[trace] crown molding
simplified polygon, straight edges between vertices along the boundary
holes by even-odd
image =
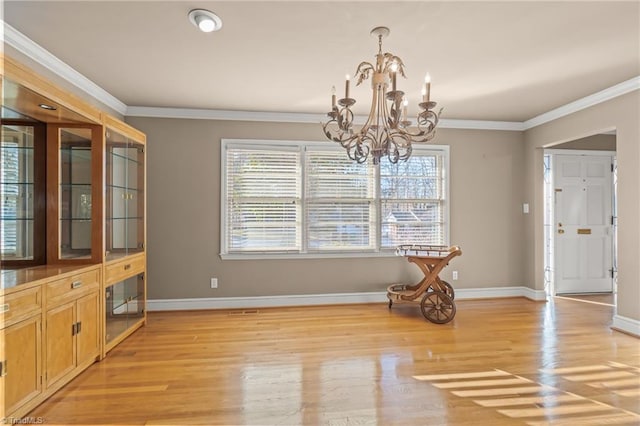
[[[500,121],[476,120],[450,119],[440,119],[438,126],[438,128],[457,129],[484,130],[520,131],[524,131],[524,126],[522,122]]]
[[[612,99],[640,89],[640,75],[610,87],[557,108],[527,120],[523,123],[524,131],[546,123],[596,105]]]
[[[318,123],[326,118],[326,114],[297,113],[254,111],[245,111],[181,108],[160,107],[128,106],[126,115],[138,117],[161,118],[196,119],[207,120],[255,121],[262,122],[314,123]]]
[[[4,27],[4,42],[18,51],[78,88],[86,94],[125,116],[195,119],[296,123],[318,123],[327,119],[325,114],[298,113],[255,111],[242,111],[202,109],[128,106],[4,21],[0,20]],[[640,76],[638,76],[598,92],[539,115],[523,122],[446,119],[440,121],[439,128],[458,129],[524,131],[631,92],[640,89]],[[355,124],[363,124],[365,120],[361,115],[355,118]]]
[[[64,62],[7,23],[2,21],[4,28],[4,43],[10,46],[63,79],[70,83],[85,93],[124,116],[128,107],[124,103]]]
[[[173,108],[160,107],[128,106],[126,116],[157,118],[195,119],[214,120],[246,121],[263,122],[300,123],[309,123],[316,124],[326,120],[326,114],[299,113],[243,111],[205,109]],[[517,122],[470,120],[441,119],[438,128],[459,129],[491,130],[524,131],[523,123]],[[354,120],[355,124],[364,124],[367,118],[363,116],[356,116]]]

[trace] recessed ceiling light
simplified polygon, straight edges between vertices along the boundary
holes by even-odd
[[[39,103],[39,107],[46,110],[54,110],[58,109],[54,106],[46,104],[41,103],[40,105]]]
[[[221,18],[214,13],[208,10],[202,9],[192,9],[188,14],[189,19],[191,23],[197,27],[203,32],[211,32],[220,30],[222,26],[222,22]]]

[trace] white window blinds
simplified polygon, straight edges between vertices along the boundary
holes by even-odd
[[[421,244],[444,245],[448,243],[448,215],[446,171],[448,165],[448,148],[415,149],[410,160],[395,165],[383,160],[378,167],[370,163],[361,164],[351,161],[341,148],[312,142],[260,141],[229,140],[222,143],[222,189],[221,255],[318,255],[337,253],[375,253],[394,248],[401,244]]]
[[[298,151],[271,147],[267,149],[255,148],[246,149],[229,147],[226,154],[226,227],[225,231],[228,252],[260,251],[300,251],[301,245],[301,198],[301,174],[300,159]]]
[[[373,165],[356,163],[339,151],[307,150],[305,158],[306,172],[306,201],[307,245],[309,251],[320,250],[338,251],[357,250],[374,250],[376,246],[376,235],[375,172]]]

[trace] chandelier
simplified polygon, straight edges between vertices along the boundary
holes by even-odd
[[[409,128],[413,123],[407,119],[407,108],[408,102],[403,91],[397,89],[397,74],[405,78],[404,65],[400,58],[388,52],[382,53],[382,39],[390,34],[388,27],[376,27],[371,31],[371,35],[377,36],[379,49],[375,63],[363,62],[357,67],[355,77],[357,86],[371,77],[372,93],[371,109],[364,125],[356,131],[353,125],[354,116],[352,108],[357,101],[349,96],[350,78],[346,76],[344,97],[336,101],[335,85],[332,89],[332,109],[328,113],[329,121],[322,123],[323,131],[328,139],[339,143],[347,152],[350,159],[363,164],[370,156],[374,164],[378,164],[381,158],[387,156],[390,162],[395,164],[400,160],[405,161],[411,156],[412,144],[426,142],[434,137],[441,110],[435,113],[436,102],[430,101],[430,77],[427,73],[422,91],[422,100],[419,104],[420,110],[416,118],[417,125],[413,133]]]

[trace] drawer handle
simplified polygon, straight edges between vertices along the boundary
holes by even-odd
[[[124,265],[124,270],[129,270],[131,268],[131,264],[128,264]]]
[[[7,360],[3,360],[5,361],[0,362],[0,377],[6,377],[8,374],[7,364]]]
[[[76,289],[82,286],[82,281],[75,281],[71,283],[71,287],[72,289]]]
[[[0,306],[0,313],[5,313],[9,311],[10,309],[10,305],[8,304],[4,304]]]

